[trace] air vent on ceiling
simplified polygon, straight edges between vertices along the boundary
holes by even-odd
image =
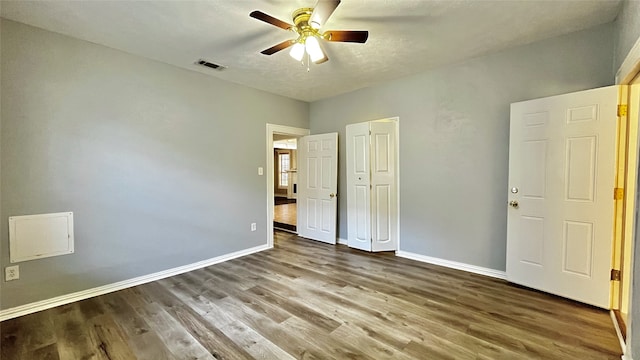
[[[218,64],[212,63],[208,61],[201,59],[197,61],[196,64],[208,67],[220,71],[225,69],[227,67]]]

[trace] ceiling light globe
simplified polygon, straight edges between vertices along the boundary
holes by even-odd
[[[321,48],[318,39],[314,36],[308,36],[305,42],[305,47],[306,51],[309,55],[312,62],[317,62],[325,57],[324,53]]]
[[[298,61],[302,61],[302,59],[304,55],[305,50],[305,46],[301,43],[297,42],[297,43],[293,45],[289,54],[293,58]]]

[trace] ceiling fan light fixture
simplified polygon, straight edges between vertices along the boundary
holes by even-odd
[[[305,41],[305,48],[310,57],[310,60],[314,63],[324,58],[325,55],[319,43],[317,38],[314,36],[308,36]]]
[[[251,17],[277,27],[294,32],[298,35],[297,39],[286,40],[262,51],[263,55],[272,55],[287,48],[291,47],[289,54],[292,58],[303,63],[307,62],[307,72],[310,63],[321,64],[327,62],[329,59],[323,45],[324,41],[337,42],[366,43],[368,36],[368,31],[336,30],[321,31],[326,22],[341,2],[341,0],[318,0],[313,8],[309,7],[296,9],[292,15],[293,25],[283,21],[257,10],[250,13]],[[307,61],[303,60],[307,56]]]
[[[305,51],[305,45],[299,42],[296,42],[291,49],[289,55],[293,58],[298,61],[302,61]]]

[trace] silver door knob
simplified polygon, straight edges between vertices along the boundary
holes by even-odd
[[[337,194],[332,193],[328,196],[331,198],[333,198],[337,196]]]
[[[518,208],[519,205],[518,202],[519,201],[513,200],[509,202],[509,205],[515,208]]]

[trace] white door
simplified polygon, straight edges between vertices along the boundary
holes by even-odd
[[[367,251],[372,251],[371,230],[371,183],[370,160],[370,127],[368,122],[355,124],[346,126],[347,152],[347,159],[346,163],[347,171],[347,182],[348,186],[347,193],[348,246],[354,248]]]
[[[396,181],[396,167],[395,163],[396,155],[396,136],[395,132],[396,122],[380,121],[370,122],[371,136],[371,218],[371,235],[372,251],[393,251],[397,249],[397,227],[398,221]]]
[[[336,236],[337,182],[337,133],[306,136],[299,139],[298,154],[298,189],[297,212],[297,230],[299,236],[325,242],[332,244],[336,244]]]
[[[613,194],[616,156],[615,152],[618,87],[613,86],[511,104],[511,115],[509,159],[509,199],[507,245],[507,276],[509,281],[604,308],[609,308],[610,275],[614,211]]]
[[[347,196],[348,246],[367,251],[392,251],[397,249],[398,219],[397,199],[396,138],[396,121],[373,121],[363,123],[351,124],[346,127],[347,147]]]

